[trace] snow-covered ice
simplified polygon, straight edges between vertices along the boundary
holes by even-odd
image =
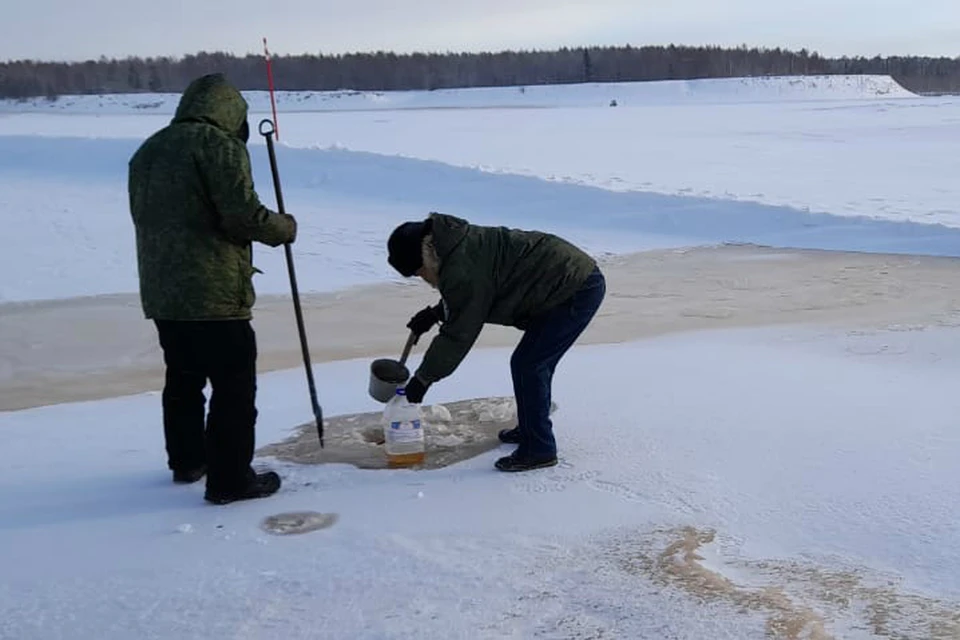
[[[960,311],[955,258],[960,255],[960,194],[952,170],[959,100],[913,96],[886,78],[837,77],[514,88],[440,92],[293,94],[281,96],[278,155],[286,205],[302,222],[295,253],[301,286],[308,294],[311,329],[321,323],[315,372],[325,416],[367,413],[378,405],[366,395],[370,355],[396,357],[405,336],[403,322],[425,294],[416,286],[399,287],[384,258],[385,237],[397,222],[441,209],[481,222],[557,230],[603,259],[612,287],[592,334],[566,356],[554,380],[560,465],[528,474],[500,474],[491,467],[506,445],[442,468],[414,471],[257,459],[281,472],[285,487],[272,498],[218,508],[202,503],[203,485],[174,486],[164,465],[158,388],[92,401],[43,405],[43,380],[56,380],[60,399],[93,374],[141,380],[132,365],[156,357],[151,334],[117,329],[115,317],[138,323],[133,238],[125,197],[126,160],[141,138],[168,120],[177,96],[90,97],[2,104],[0,114],[0,328],[0,386],[25,409],[0,412],[0,638],[960,638],[960,557],[955,509],[960,493],[954,390],[960,385]],[[460,438],[445,407],[463,399],[509,397],[509,332],[490,331],[452,379],[439,383],[427,397],[439,437]],[[258,447],[283,441],[312,416],[301,367],[262,374]],[[294,326],[286,301],[263,300],[264,356],[283,363],[275,327]],[[256,249],[263,295],[288,291],[282,252]],[[262,143],[253,141],[252,158],[259,192],[272,205],[269,167]],[[489,404],[489,420],[509,418],[507,404]],[[770,245],[767,251],[728,246],[740,243]],[[260,116],[265,96],[249,96]]]
[[[935,624],[950,625],[949,615],[934,616],[935,600],[960,598],[954,505],[960,497],[955,459],[960,452],[951,393],[960,381],[956,330],[824,335],[796,330],[708,333],[573,351],[556,378],[556,396],[567,401],[554,417],[562,448],[562,465],[546,472],[506,477],[490,468],[497,451],[446,469],[419,473],[279,464],[287,485],[275,498],[221,509],[202,505],[200,487],[173,486],[164,469],[155,394],[0,415],[5,442],[0,514],[5,579],[0,584],[0,613],[5,637],[427,637],[591,637],[586,630],[618,637],[712,637],[759,637],[769,613],[762,607],[744,617],[737,594],[713,594],[711,605],[700,604],[698,586],[663,574],[663,566],[630,563],[657,556],[683,527],[715,532],[724,551],[707,566],[745,588],[765,578],[763,563],[800,566],[782,586],[789,601],[820,611],[830,603],[817,600],[816,572],[841,571],[852,580],[884,583],[895,600],[852,602],[831,612],[825,628],[861,628],[847,638],[873,638],[859,607],[887,607],[890,627],[920,638]],[[299,371],[264,376],[260,441],[275,440],[309,412]],[[472,353],[456,384],[442,385],[433,393],[435,401],[509,393],[506,350]],[[328,413],[337,414],[364,409],[365,360],[317,365]],[[338,514],[335,526],[302,537],[276,538],[260,529],[260,520],[275,513],[304,510]],[[191,536],[171,536],[184,521],[191,524]]]

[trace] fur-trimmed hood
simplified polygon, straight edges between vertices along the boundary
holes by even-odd
[[[423,239],[421,245],[421,254],[424,268],[439,274],[440,264],[441,262],[435,246],[432,233],[428,233]]]
[[[440,271],[443,265],[445,257],[450,255],[453,250],[464,240],[470,227],[467,221],[453,216],[432,212],[428,219],[428,231],[421,241],[421,255],[422,265],[427,274],[426,278],[435,288],[439,286]]]

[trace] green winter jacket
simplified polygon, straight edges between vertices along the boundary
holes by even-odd
[[[130,212],[135,226],[141,301],[145,318],[170,320],[249,319],[255,300],[251,243],[255,241],[274,247],[294,240],[297,226],[291,216],[274,213],[262,205],[254,189],[248,151],[246,147],[248,105],[240,93],[219,73],[195,79],[183,94],[171,124],[149,137],[129,160],[128,189]]]
[[[432,239],[439,263],[439,291],[443,299],[445,320],[425,353],[416,374],[423,382],[431,384],[452,374],[475,343],[485,323],[495,324],[525,329],[533,319],[573,296],[597,266],[595,260],[574,245],[556,236],[541,232],[472,225],[462,219],[449,215],[432,213]]]

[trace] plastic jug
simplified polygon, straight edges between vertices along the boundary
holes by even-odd
[[[406,467],[421,464],[425,458],[425,439],[420,406],[410,403],[405,396],[405,390],[402,386],[396,390],[394,397],[387,403],[383,413],[383,421],[385,448],[389,467]]]

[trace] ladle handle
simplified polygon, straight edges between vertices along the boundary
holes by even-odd
[[[400,364],[404,366],[406,361],[414,343],[416,341],[416,337],[415,332],[411,331],[404,348],[400,360]]]

